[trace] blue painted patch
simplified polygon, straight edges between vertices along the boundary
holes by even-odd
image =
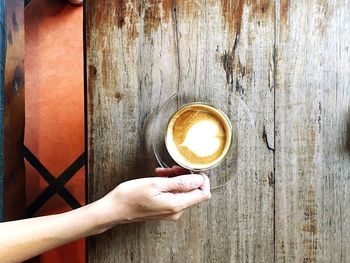
[[[0,0],[0,223],[4,218],[4,151],[3,153],[4,147],[4,87],[5,68],[6,56],[6,44],[7,38],[6,31],[6,0]]]

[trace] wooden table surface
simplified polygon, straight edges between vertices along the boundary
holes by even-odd
[[[201,85],[214,85],[231,90],[247,104],[255,120],[256,130],[240,149],[238,168],[229,184],[214,191],[209,203],[190,209],[179,222],[145,222],[119,226],[104,234],[88,239],[88,262],[338,262],[350,262],[350,18],[350,2],[345,0],[291,1],[287,0],[259,1],[230,0],[212,1],[155,0],[137,1],[87,0],[85,10],[87,101],[88,195],[90,202],[102,196],[121,182],[130,179],[151,175],[156,164],[145,136],[150,115],[172,94],[183,87],[197,87]]]

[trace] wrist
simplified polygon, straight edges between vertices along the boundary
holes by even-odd
[[[70,211],[69,214],[74,217],[73,218],[78,221],[80,226],[84,231],[84,236],[88,236],[95,235],[100,233],[99,222],[99,220],[97,216],[95,207],[94,203],[92,203],[84,206],[80,208]]]
[[[120,216],[123,214],[119,206],[114,202],[113,203],[109,200],[109,196],[106,196],[88,205],[89,213],[93,221],[93,235],[99,234],[104,232],[108,230],[117,224],[122,223],[122,219]]]

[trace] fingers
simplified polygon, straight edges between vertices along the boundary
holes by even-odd
[[[181,217],[184,213],[183,209],[182,211],[177,212],[175,213],[171,213],[162,215],[152,216],[145,217],[144,219],[149,220],[155,219],[162,220],[176,221],[181,218]]]
[[[170,212],[176,213],[182,211],[182,210],[191,206],[196,205],[211,198],[210,185],[209,180],[207,176],[203,174],[193,174],[189,175],[184,175],[171,178],[167,178],[167,180],[163,180],[166,184],[165,188],[163,188],[163,192],[168,192],[163,194],[164,198],[166,194],[172,195],[170,199],[167,195],[166,199],[171,201]]]
[[[173,172],[176,176],[180,175],[189,174],[191,173],[189,170],[179,166],[173,166],[172,169]]]
[[[163,192],[188,192],[199,188],[203,186],[205,182],[205,177],[199,174],[191,174],[189,175],[182,175],[174,177],[169,178],[165,178],[163,179],[161,187]]]
[[[190,174],[190,171],[182,167],[178,166],[174,166],[171,168],[156,168],[155,171],[158,176],[163,177],[170,177],[187,174]]]
[[[156,168],[155,171],[156,174],[161,177],[168,177],[173,176],[175,175],[172,170],[171,168]]]
[[[176,221],[183,215],[184,211],[182,211],[168,215],[161,219],[167,220]]]
[[[175,199],[179,206],[179,209],[182,210],[188,207],[199,204],[200,203],[209,200],[211,197],[210,186],[210,182],[208,176],[204,174],[199,174],[203,177],[204,183],[199,188],[188,192],[182,193],[175,193]]]
[[[179,193],[175,194],[175,199],[179,205],[179,209],[181,210],[189,207],[195,205],[199,204],[210,199],[211,198],[210,187],[209,190],[205,190],[205,191],[200,189],[196,189],[192,191],[185,193]]]
[[[200,174],[202,175],[204,179],[204,183],[200,188],[202,191],[209,195],[211,195],[210,188],[210,182],[208,176],[202,173]]]

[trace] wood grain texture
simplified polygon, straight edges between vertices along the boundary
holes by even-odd
[[[214,191],[212,199],[209,203],[193,208],[177,223],[151,222],[122,225],[102,235],[88,239],[88,262],[237,262],[272,261],[274,256],[273,217],[273,208],[274,100],[274,5],[266,1],[212,1],[200,2],[178,1],[86,1],[85,13],[86,29],[87,126],[88,164],[88,202],[101,197],[122,181],[152,175],[155,162],[145,135],[151,116],[167,98],[181,88],[213,85],[231,90],[245,101],[252,111],[257,130],[244,130],[248,127],[239,127],[239,136],[252,139],[242,141],[237,173],[229,184]]]
[[[0,57],[0,100],[3,101],[4,95],[5,68],[6,54],[6,9],[5,0],[0,0]],[[4,207],[4,197],[3,195],[4,191],[3,187],[4,167],[3,144],[4,143],[0,143],[0,222],[3,221]],[[3,131],[3,121],[4,109],[2,101],[0,104],[0,141],[3,142],[4,138]]]
[[[6,19],[5,38],[0,41],[6,41],[6,49],[4,73],[4,82],[2,87],[3,97],[1,102],[3,109],[3,123],[1,123],[3,130],[3,193],[3,220],[9,220],[24,217],[25,205],[25,189],[24,166],[22,150],[24,131],[24,71],[23,67],[24,51],[24,10],[23,1],[19,0],[4,1],[6,8]]]
[[[200,86],[212,85],[222,87],[232,91],[243,99],[251,110],[255,121],[256,131],[246,131],[247,127],[241,126],[238,131],[240,143],[237,174],[228,185],[220,189],[214,190],[212,199],[208,206],[198,210],[191,209],[192,222],[185,216],[182,221],[184,223],[182,232],[187,234],[180,239],[192,239],[188,244],[184,244],[181,253],[188,256],[182,258],[178,256],[180,262],[190,262],[189,257],[194,256],[194,262],[246,262],[261,261],[268,262],[273,259],[273,185],[269,184],[269,178],[273,177],[273,100],[274,92],[270,76],[274,70],[273,61],[274,6],[256,1],[217,1],[199,2],[177,1],[176,10],[176,19],[178,31],[179,60],[180,76],[180,87],[194,87],[201,91]],[[219,170],[218,175],[231,171],[229,167],[227,171]],[[229,102],[222,98],[222,107]],[[199,225],[196,229],[190,228],[194,225]],[[204,237],[205,243],[200,242]]]
[[[350,67],[349,38],[350,22],[348,18],[350,7],[349,1],[277,1],[276,44],[277,48],[276,87],[276,234],[276,262],[350,262],[350,158],[349,154],[350,120]]]

